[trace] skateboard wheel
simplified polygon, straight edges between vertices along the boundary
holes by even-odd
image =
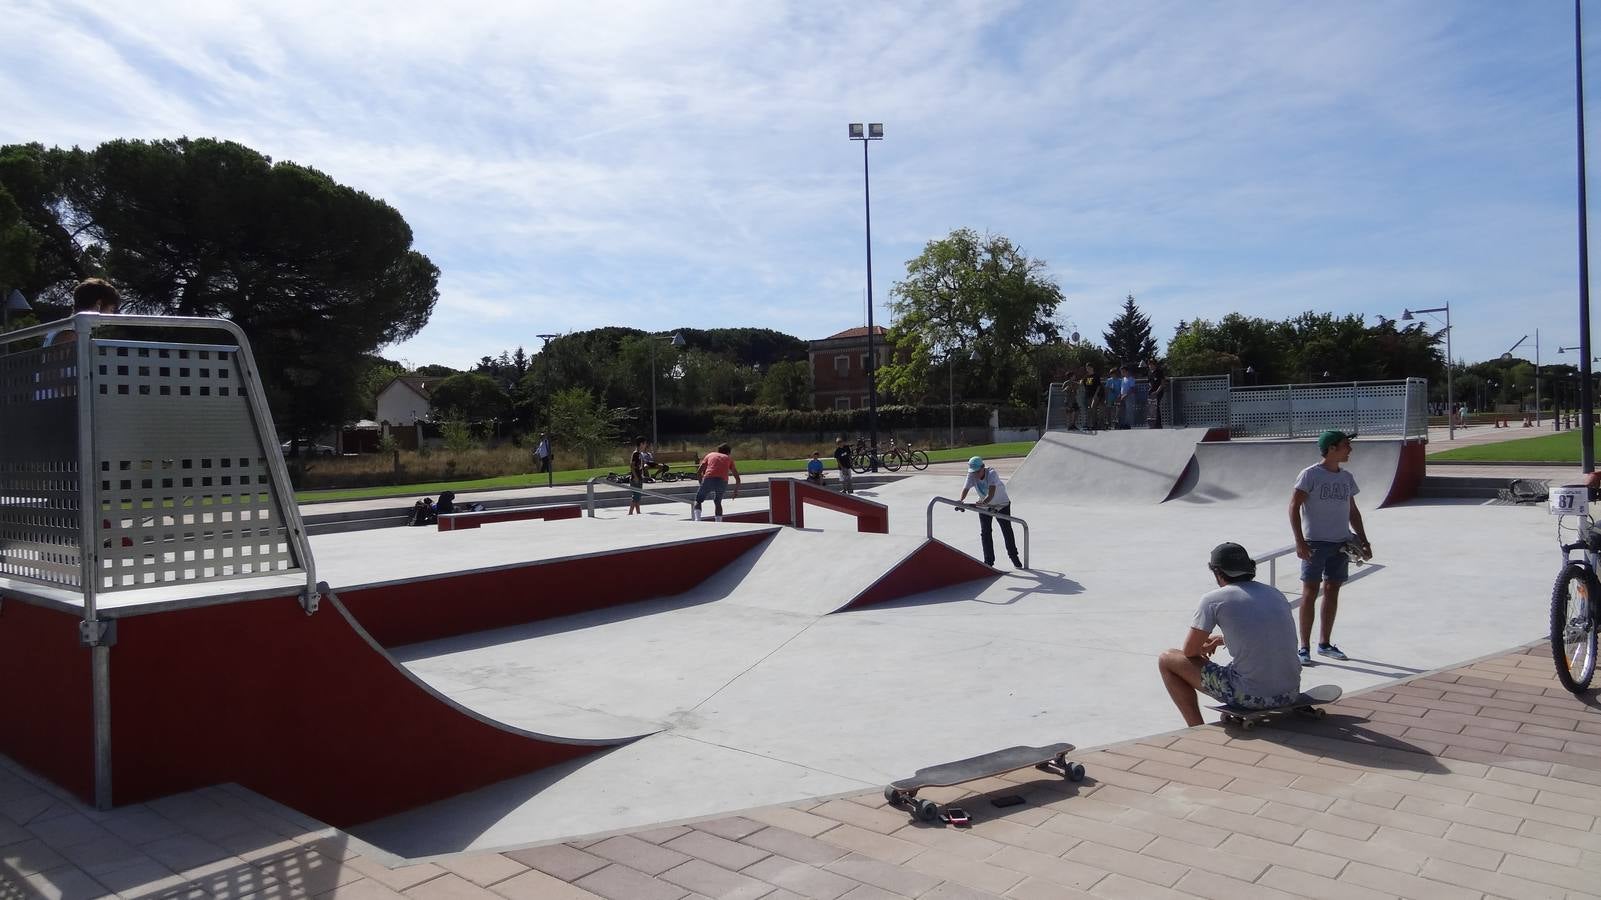
[[[1244,729],[1248,731],[1254,728],[1256,724],[1255,720],[1245,719],[1247,720],[1241,720],[1241,724]]]
[[[916,811],[917,815],[921,820],[930,822],[938,820],[940,811],[938,804],[931,800],[924,799],[916,802]]]
[[[892,786],[887,786],[884,790],[884,796],[889,805],[893,807],[899,808],[903,806],[903,800],[900,792]]]
[[[1069,762],[1065,766],[1065,777],[1072,782],[1081,782],[1086,775],[1085,768],[1082,764]]]
[[[1318,718],[1322,718],[1326,716],[1326,710],[1322,708],[1316,708],[1314,711],[1315,716]]]

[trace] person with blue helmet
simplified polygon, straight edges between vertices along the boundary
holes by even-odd
[[[1010,499],[999,475],[992,467],[988,467],[982,457],[972,456],[968,462],[969,473],[958,502],[966,502],[969,491],[976,489],[979,499],[976,506],[1010,517],[1011,511]],[[980,511],[981,541],[985,565],[993,565],[995,560],[992,530],[995,517],[991,513]],[[1014,567],[1022,568],[1010,519],[1000,519],[1000,526],[1008,554]]]

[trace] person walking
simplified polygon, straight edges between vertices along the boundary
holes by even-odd
[[[631,489],[631,497],[627,515],[641,514],[641,492],[648,468],[646,448],[648,444],[647,439],[642,436],[636,436],[634,443],[635,448],[630,455],[629,480],[629,485]]]
[[[534,453],[539,467],[538,472],[543,474],[552,472],[552,450],[548,435],[542,432]]]
[[[995,559],[992,530],[994,519],[993,513],[1010,516],[1011,505],[1007,491],[998,473],[991,467],[987,467],[982,457],[974,456],[968,461],[969,473],[958,501],[964,502],[970,490],[977,489],[979,499],[976,505],[982,508],[980,512],[981,542],[985,564],[993,567]],[[1009,558],[1014,568],[1023,568],[1016,545],[1010,519],[1000,519],[1000,526]]]
[[[1203,724],[1196,692],[1204,693],[1223,703],[1251,709],[1263,709],[1290,704],[1299,695],[1300,667],[1294,652],[1296,635],[1295,624],[1281,593],[1276,588],[1255,581],[1256,562],[1241,545],[1227,541],[1212,549],[1208,565],[1218,587],[1203,596],[1181,649],[1169,649],[1160,655],[1158,666],[1166,689],[1188,727]],[[1233,660],[1225,666],[1210,660],[1220,646],[1226,646]],[[1223,633],[1213,637],[1214,628]]]
[[[1122,430],[1132,429],[1134,399],[1136,384],[1131,367],[1125,365],[1121,367],[1117,391],[1117,412],[1118,420],[1117,429]]]
[[[709,495],[713,498],[716,521],[721,521],[723,514],[722,502],[728,479],[731,475],[736,483],[730,499],[738,499],[741,479],[731,454],[732,446],[724,442],[714,451],[706,454],[699,467],[700,485],[695,496],[692,519],[697,521],[701,519],[701,510],[704,499]]]
[[[836,446],[833,454],[840,476],[842,494],[853,494],[852,448],[843,435],[836,439]]]
[[[1299,617],[1299,655],[1302,665],[1311,665],[1310,641],[1316,611],[1314,605],[1321,581],[1323,594],[1318,655],[1346,661],[1347,656],[1331,641],[1341,587],[1348,578],[1349,558],[1343,549],[1348,541],[1357,540],[1364,560],[1373,555],[1355,499],[1359,489],[1353,474],[1341,467],[1352,455],[1351,437],[1338,429],[1322,432],[1317,443],[1323,461],[1302,470],[1295,483],[1288,512],[1297,554],[1302,561],[1301,574],[1302,587]]]

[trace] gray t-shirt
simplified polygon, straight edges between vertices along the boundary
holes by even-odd
[[[1295,623],[1285,598],[1277,589],[1256,581],[1241,581],[1221,587],[1202,596],[1193,624],[1193,628],[1210,634],[1215,627],[1221,629],[1232,660],[1227,666],[1235,673],[1237,692],[1263,698],[1298,692],[1301,666],[1297,653],[1298,641]]]
[[[1320,463],[1308,467],[1302,471],[1295,482],[1294,489],[1307,493],[1307,498],[1301,509],[1303,536],[1308,541],[1345,542],[1353,537],[1349,527],[1351,503],[1359,490],[1353,475],[1344,469],[1332,473]]]

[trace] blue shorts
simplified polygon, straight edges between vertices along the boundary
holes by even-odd
[[[1308,541],[1311,552],[1311,558],[1301,561],[1301,580],[1303,584],[1314,584],[1324,581],[1334,584],[1342,584],[1348,579],[1349,567],[1349,559],[1343,551],[1344,542]]]
[[[1298,693],[1287,693],[1266,697],[1257,696],[1239,691],[1237,684],[1237,675],[1233,669],[1208,660],[1203,665],[1201,690],[1221,703],[1248,709],[1267,709],[1290,705],[1298,697]]]
[[[703,477],[695,497],[695,504],[701,504],[709,494],[718,504],[722,501],[727,485],[727,478]]]

